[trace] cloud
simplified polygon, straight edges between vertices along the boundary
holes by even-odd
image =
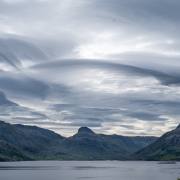
[[[177,74],[173,72],[169,73],[162,72],[158,70],[154,70],[131,65],[128,65],[111,62],[102,60],[78,59],[65,59],[63,60],[50,62],[36,65],[32,67],[32,70],[43,73],[48,74],[48,71],[51,71],[53,68],[53,72],[55,75],[59,74],[64,73],[65,70],[67,72],[72,71],[70,72],[76,71],[76,73],[81,72],[80,71],[85,69],[86,71],[90,69],[95,70],[103,70],[109,72],[109,71],[120,76],[123,74],[128,77],[129,76],[135,76],[140,78],[145,77],[151,77],[157,79],[161,83],[164,85],[174,85],[179,84],[180,80],[180,76]]]
[[[49,87],[47,84],[42,82],[26,76],[27,75],[21,74],[19,75],[15,73],[16,74],[6,73],[1,73],[0,80],[0,89],[5,92],[9,94],[11,96],[18,98],[30,98],[28,99],[35,98],[44,99],[48,94],[50,88]]]
[[[8,70],[13,68],[18,69],[22,68],[20,67],[23,66],[28,66],[38,62],[47,61],[47,57],[48,58],[44,52],[39,48],[30,42],[23,40],[22,41],[22,37],[14,37],[2,36],[0,39],[0,64],[5,66],[2,67],[2,70]],[[3,67],[5,67],[7,68],[3,68]]]
[[[75,1],[71,0],[2,0],[0,4],[0,89],[6,96],[8,100],[17,103],[17,107],[4,107],[1,112],[1,118],[9,122],[37,125],[54,130],[65,135],[70,135],[80,126],[89,126],[102,133],[115,133],[131,135],[159,135],[176,126],[180,119],[179,108],[180,76],[179,69],[180,45],[178,29],[180,25],[179,21],[180,15],[179,8],[180,2],[176,0],[154,0],[150,1],[140,0],[111,0],[79,0]]]

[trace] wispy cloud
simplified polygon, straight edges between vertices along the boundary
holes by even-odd
[[[89,126],[101,133],[115,133],[133,135],[159,135],[176,126],[179,121],[180,115],[179,111],[180,105],[179,93],[180,89],[179,57],[180,57],[179,23],[180,13],[179,8],[180,2],[176,0],[154,0],[150,1],[140,0],[90,0],[60,0],[1,0],[0,5],[0,91],[4,93],[6,100],[12,102],[10,105],[0,103],[1,112],[0,116],[3,120],[15,123],[32,124],[52,129],[62,134],[69,135],[80,126]],[[0,99],[4,97],[0,92]],[[16,106],[12,106],[15,101]]]

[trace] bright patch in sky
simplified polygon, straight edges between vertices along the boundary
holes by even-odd
[[[114,134],[114,133],[130,135],[160,135],[167,131],[176,127],[179,122],[180,116],[179,110],[180,106],[180,69],[180,45],[179,24],[180,13],[179,9],[180,1],[176,0],[153,0],[149,1],[141,0],[110,0],[76,0],[30,0],[1,0],[0,5],[0,99],[1,119],[9,122],[36,125],[54,130],[63,135],[71,135],[81,126],[87,126],[101,133]]]

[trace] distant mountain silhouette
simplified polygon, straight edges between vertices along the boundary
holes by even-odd
[[[84,134],[85,135],[89,134],[94,135],[95,134],[92,130],[87,127],[82,127],[78,129],[78,133],[76,134],[80,135]]]
[[[169,132],[168,132],[158,139],[158,140],[146,147],[134,154],[133,157],[134,159],[147,160],[180,160],[180,125],[177,125],[179,126],[175,129]]]
[[[154,137],[130,137],[115,135],[110,135],[96,134],[90,129],[86,127],[81,127],[75,135],[71,137],[66,138],[57,134],[52,131],[44,129],[34,126],[28,126],[17,124],[10,124],[0,121],[0,160],[3,161],[26,160],[65,160],[125,160],[129,155],[138,150],[148,145],[157,139]]]

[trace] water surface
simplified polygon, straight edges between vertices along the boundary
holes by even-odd
[[[40,161],[36,162],[0,162],[0,180],[82,180],[80,179],[86,180],[90,179],[95,180],[176,180],[180,175],[180,163],[172,164],[161,164],[157,162],[133,162],[129,161],[125,162],[119,161]]]

